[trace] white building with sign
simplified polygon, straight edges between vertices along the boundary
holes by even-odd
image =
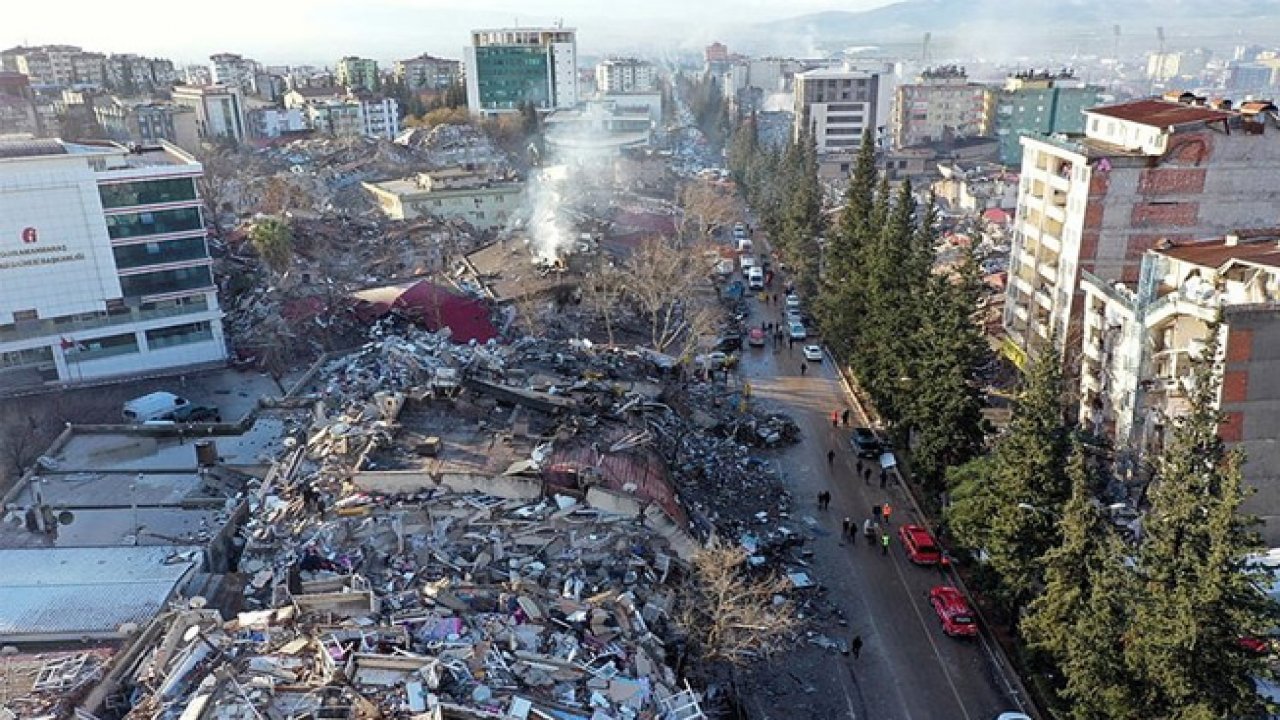
[[[125,376],[221,361],[227,356],[196,181],[202,174],[202,165],[173,145],[134,151],[113,143],[78,144],[56,140],[0,140],[0,393],[113,376]]]

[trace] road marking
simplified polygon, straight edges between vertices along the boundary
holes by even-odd
[[[895,554],[891,559],[895,571],[908,597],[912,598],[910,602],[911,606],[918,618],[943,673],[965,720],[972,720],[966,708],[957,687],[933,637],[930,624],[926,622],[918,604],[915,600],[911,589],[907,583],[905,576]]]

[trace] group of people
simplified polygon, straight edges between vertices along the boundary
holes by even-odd
[[[862,533],[867,539],[869,544],[874,543],[878,538],[883,555],[887,555],[891,540],[888,528],[890,526],[893,509],[890,503],[886,502],[882,504],[876,504],[872,506],[872,515],[864,520],[862,527]],[[846,515],[842,523],[842,537],[855,545],[858,532],[858,524]],[[823,491],[819,496],[819,508],[824,509],[829,507],[830,493]],[[883,521],[884,529],[880,528]],[[827,500],[822,500],[825,494]]]

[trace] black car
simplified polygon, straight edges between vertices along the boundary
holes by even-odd
[[[172,412],[168,418],[176,422],[191,423],[221,423],[220,411],[216,407],[205,405],[189,404]]]
[[[881,454],[883,447],[880,441],[872,430],[866,427],[858,427],[853,430],[851,438],[851,443],[856,453],[859,458],[876,458]]]
[[[715,349],[724,352],[731,352],[741,350],[743,345],[742,336],[739,334],[731,334],[720,337],[717,341]]]

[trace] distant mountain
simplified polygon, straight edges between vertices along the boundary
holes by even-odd
[[[1058,38],[1081,34],[1111,37],[1113,25],[1120,25],[1123,38],[1155,39],[1155,28],[1162,25],[1171,41],[1180,36],[1192,41],[1197,34],[1211,35],[1223,40],[1246,32],[1256,40],[1280,24],[1280,0],[906,0],[864,12],[827,11],[756,25],[750,35],[756,40],[772,39],[771,44],[803,42],[813,45],[882,44],[887,42],[918,41],[926,31],[939,39],[977,33],[983,41],[998,46],[1003,39],[1021,47],[1031,37]]]

